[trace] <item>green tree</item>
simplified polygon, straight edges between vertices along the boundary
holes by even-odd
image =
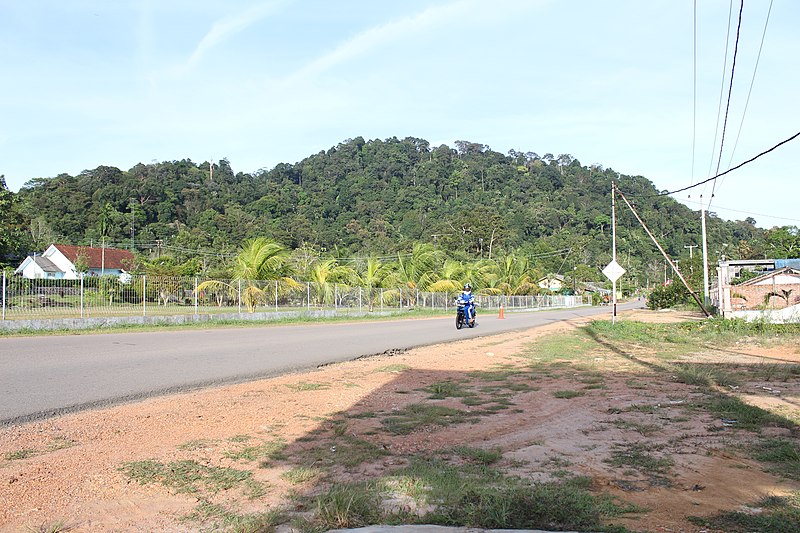
[[[290,276],[290,271],[288,265],[289,252],[281,244],[263,237],[258,237],[244,242],[234,261],[233,272],[233,278],[230,283],[214,280],[204,282],[198,286],[198,291],[208,290],[219,291],[223,286],[232,294],[236,294],[241,286],[241,297],[249,312],[254,312],[257,305],[264,301],[265,291],[260,282],[267,280],[281,281],[286,286],[292,287],[298,285]]]

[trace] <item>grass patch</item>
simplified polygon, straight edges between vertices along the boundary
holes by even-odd
[[[708,387],[718,386],[725,387],[738,386],[740,382],[729,373],[718,367],[709,365],[687,364],[674,365],[674,371],[678,382],[686,384]]]
[[[618,447],[611,452],[611,458],[603,460],[615,467],[622,467],[629,468],[645,475],[658,474],[667,474],[674,463],[670,458],[665,457],[659,458],[649,453],[648,447],[637,444],[633,444],[623,448]]]
[[[302,454],[303,461],[316,467],[330,467],[336,465],[352,468],[364,463],[376,460],[389,453],[381,447],[368,441],[351,436],[344,435],[337,438],[320,442],[317,446],[304,450]]]
[[[545,363],[563,360],[573,360],[585,355],[590,350],[595,347],[591,341],[584,333],[580,331],[564,334],[552,335],[548,335],[527,346],[525,350],[519,354],[538,363]]]
[[[498,447],[491,450],[487,450],[483,449],[464,446],[460,446],[453,449],[453,452],[467,461],[476,464],[489,465],[493,464],[502,459],[502,452]]]
[[[330,388],[330,384],[323,383],[307,382],[299,382],[295,384],[287,384],[286,387],[294,391],[299,392],[307,391],[326,390]]]
[[[255,446],[246,446],[236,450],[227,451],[223,453],[224,457],[238,461],[251,461],[264,460],[264,462],[268,462],[272,460],[278,460],[285,459],[284,451],[286,447],[286,443],[282,441],[275,441],[271,442],[265,442]]]
[[[41,454],[38,450],[31,448],[27,448],[11,452],[5,453],[3,457],[8,461],[21,460],[35,456]]]
[[[582,396],[586,393],[583,391],[561,390],[563,391],[553,391],[553,397],[561,399],[570,399]]]
[[[339,528],[354,528],[374,524],[427,524],[476,528],[532,529],[598,531],[625,531],[616,527],[602,525],[607,519],[642,510],[604,496],[595,496],[590,492],[591,480],[584,478],[573,478],[557,483],[534,484],[515,477],[507,477],[484,464],[452,465],[438,458],[414,459],[409,466],[376,481],[334,485],[326,492],[310,500],[306,506],[316,511],[300,528],[305,531],[321,531]]]
[[[473,414],[465,411],[442,406],[425,404],[413,404],[387,417],[381,422],[384,429],[395,435],[404,435],[409,434],[422,427],[435,426],[446,426],[468,422],[474,422],[479,419]]]
[[[707,401],[702,402],[702,406],[718,417],[726,420],[731,426],[755,432],[759,432],[765,427],[773,426],[791,428],[795,425],[787,419],[755,406],[750,405],[736,397],[719,394],[714,394]]]
[[[622,420],[615,420],[611,424],[620,429],[630,431],[634,431],[644,436],[649,436],[658,432],[661,428],[661,426],[654,424],[642,424],[640,423]]]
[[[324,472],[322,469],[314,467],[299,466],[281,474],[281,478],[294,485],[306,483],[310,481],[319,479],[324,476]]]
[[[689,521],[701,527],[733,533],[748,533],[753,532],[776,533],[795,533],[800,523],[800,493],[797,492],[788,497],[769,496],[750,506],[748,511],[736,511],[721,513],[711,517],[688,517]]]
[[[375,372],[392,373],[401,373],[412,368],[408,365],[404,364],[394,364],[381,367],[376,369]]]
[[[242,485],[246,482],[252,482],[252,472],[230,468],[207,466],[192,460],[173,461],[167,464],[153,460],[144,460],[125,463],[119,470],[129,478],[143,485],[152,484],[159,484],[169,488],[177,493],[193,493],[206,492],[215,493]],[[247,486],[252,489],[252,484]]]
[[[767,439],[762,441],[753,447],[753,454],[756,459],[763,462],[770,463],[768,471],[791,479],[800,480],[800,449],[795,442],[783,439]]]
[[[220,505],[202,501],[195,512],[185,518],[189,520],[209,524],[211,531],[224,531],[234,533],[272,533],[286,518],[280,510],[272,510],[264,512],[241,514],[232,512]]]
[[[462,385],[463,384],[448,380],[435,383],[426,388],[422,389],[430,394],[429,399],[444,399],[450,397],[463,397],[474,396],[474,393],[470,392]]]

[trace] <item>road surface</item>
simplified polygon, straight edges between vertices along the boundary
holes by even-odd
[[[453,318],[401,319],[389,321],[234,328],[193,329],[152,332],[0,338],[0,426],[23,423],[78,411],[195,389],[246,381],[313,368],[326,364],[415,347],[534,327],[578,317],[610,314],[610,307],[584,307],[565,310],[506,313],[502,320],[496,315],[479,315],[477,328],[456,331]],[[642,307],[643,301],[618,306],[618,310]]]

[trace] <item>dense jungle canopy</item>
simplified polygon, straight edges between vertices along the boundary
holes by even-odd
[[[513,256],[527,259],[538,272],[573,275],[585,281],[604,280],[600,270],[611,260],[611,184],[614,179],[672,258],[699,257],[701,215],[660,192],[651,181],[641,176],[621,175],[598,164],[585,166],[571,156],[512,151],[504,155],[478,143],[462,141],[436,147],[419,138],[371,140],[356,137],[294,163],[250,173],[234,173],[229,160],[197,163],[187,160],[139,164],[126,171],[105,165],[73,176],[67,174],[31,180],[18,193],[10,192],[0,178],[0,264],[15,267],[27,253],[41,252],[51,243],[133,248],[143,258],[140,267],[182,275],[226,276],[232,272],[235,256],[245,242],[261,236],[276,241],[298,256],[339,259],[340,264],[357,257],[392,257],[425,243],[449,259],[467,264]],[[752,219],[728,222],[711,213],[708,219],[708,250],[711,263],[723,255],[730,258],[785,257],[800,244],[796,226],[761,230]],[[643,287],[663,279],[663,258],[628,208],[617,202],[617,255],[632,285]]]

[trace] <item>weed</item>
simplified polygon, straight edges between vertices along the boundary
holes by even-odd
[[[747,404],[739,398],[720,394],[716,394],[703,403],[704,407],[721,418],[732,421],[735,427],[758,432],[764,427],[773,426],[789,428],[793,427],[792,422],[758,407]]]
[[[557,391],[553,392],[553,397],[561,399],[571,399],[577,397],[582,396],[586,393],[582,391],[576,391],[564,390],[562,391]]]
[[[145,460],[126,463],[119,469],[127,476],[143,485],[157,483],[174,490],[178,493],[195,493],[203,490],[214,493],[233,488],[252,478],[252,472],[220,467],[207,466],[192,460],[176,461],[166,464],[153,460]]]
[[[657,432],[661,429],[661,426],[654,424],[642,424],[640,423],[622,420],[614,420],[612,425],[624,430],[634,431],[644,436],[649,436]]]
[[[316,446],[303,451],[303,460],[313,465],[329,466],[340,465],[350,469],[363,463],[375,460],[387,454],[386,450],[379,446],[368,441],[350,436],[344,435],[335,439],[322,441]]]
[[[16,460],[20,460],[39,455],[40,452],[35,449],[30,448],[26,449],[22,449],[4,454],[4,459],[10,461]]]
[[[284,451],[286,444],[282,441],[276,441],[272,442],[267,442],[254,446],[247,446],[238,450],[225,452],[222,456],[239,461],[254,461],[262,459],[271,460],[280,460],[285,458]]]
[[[453,449],[454,453],[467,460],[473,463],[488,465],[492,464],[498,461],[502,458],[502,452],[498,447],[491,450],[486,450],[478,448],[460,446]]]
[[[383,428],[393,434],[400,435],[409,434],[422,427],[431,426],[447,426],[460,423],[477,421],[477,417],[473,414],[460,410],[438,405],[420,404],[412,404],[390,415],[382,421]]]
[[[666,474],[673,465],[673,461],[667,457],[657,458],[649,453],[650,450],[645,446],[636,444],[632,444],[625,448],[618,448],[612,451],[610,459],[603,460],[615,467],[628,467],[642,474],[648,475],[655,474]]]
[[[412,368],[408,365],[404,364],[394,364],[381,367],[375,370],[376,372],[397,373],[401,373]]]
[[[430,386],[423,389],[431,394],[430,399],[442,399],[450,397],[461,397],[474,396],[474,394],[466,390],[464,386],[458,383],[449,380],[447,381],[439,382],[435,383]]]
[[[317,497],[315,501],[316,513],[314,523],[325,531],[332,529],[349,528],[355,528],[378,523],[382,515],[380,493],[375,483],[368,483],[344,484],[337,484],[327,492]]]
[[[772,463],[769,470],[785,477],[800,480],[800,449],[796,443],[782,439],[766,439],[753,447],[753,452],[756,459],[763,462]]]
[[[205,501],[202,501],[198,506],[196,511],[187,517],[188,520],[211,523],[211,529],[215,531],[227,531],[233,533],[272,533],[285,519],[283,513],[278,510],[246,514],[236,514],[226,509],[222,506]]]
[[[731,374],[724,372],[719,368],[695,364],[680,364],[675,366],[675,370],[676,378],[679,382],[691,385],[696,385],[708,387],[717,386],[723,387],[738,386],[738,381],[731,376]]]
[[[62,521],[55,521],[57,522],[47,523],[41,524],[37,526],[30,526],[26,527],[26,530],[32,533],[63,533],[72,530],[74,526],[69,525]]]
[[[699,517],[693,516],[687,517],[689,521],[701,527],[724,531],[731,533],[757,532],[782,533],[793,533],[797,531],[800,523],[800,493],[797,492],[788,497],[769,496],[749,507],[751,511],[738,511],[724,512],[711,517]]]
[[[300,466],[286,472],[281,475],[281,478],[294,485],[301,484],[321,478],[325,472],[319,468]]]

